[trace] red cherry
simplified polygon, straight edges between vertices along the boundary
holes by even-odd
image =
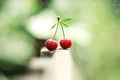
[[[72,41],[68,39],[64,39],[60,41],[60,46],[64,49],[70,48],[72,44]]]
[[[59,46],[58,45],[56,41],[52,39],[49,39],[45,41],[45,45],[48,50],[52,51],[57,50],[55,49]]]

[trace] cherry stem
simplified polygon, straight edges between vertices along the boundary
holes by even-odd
[[[56,30],[54,34],[53,38],[54,40],[58,29],[60,18],[58,15],[57,20],[57,25]]]
[[[63,28],[62,23],[60,23],[62,29],[64,40],[65,38],[65,33]]]

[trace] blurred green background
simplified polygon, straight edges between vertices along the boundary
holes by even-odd
[[[73,45],[71,49],[72,56],[74,60],[74,61],[82,75],[84,80],[119,80],[120,78],[120,61],[119,63],[120,57],[120,4],[120,0],[0,0],[0,80],[8,80],[6,76],[9,75],[15,74],[25,70],[27,63],[32,57],[36,56],[38,44],[37,45],[36,39],[44,40],[45,39],[50,38],[53,34],[54,30],[50,31],[50,27],[54,24],[56,20],[56,16],[60,16],[61,18],[72,17],[72,20],[69,28],[65,28],[65,32],[68,39],[69,38],[73,41]],[[57,40],[61,39],[61,32],[58,32]],[[44,44],[39,44],[42,45]]]

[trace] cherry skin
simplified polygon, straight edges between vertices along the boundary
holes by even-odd
[[[64,49],[70,48],[72,44],[72,41],[69,39],[64,39],[60,41],[60,46]]]
[[[48,50],[53,51],[57,49],[58,45],[58,44],[55,40],[51,39],[49,39],[45,41],[45,45]]]

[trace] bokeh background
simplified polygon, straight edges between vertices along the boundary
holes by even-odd
[[[69,24],[69,28],[65,28],[65,32],[68,39],[69,38],[73,41],[73,45],[71,49],[71,54],[75,64],[84,80],[119,80],[120,78],[120,61],[119,63],[120,57],[120,5],[120,1],[118,0],[0,0],[0,80],[10,80],[9,76],[15,75],[16,74],[23,73],[26,69],[29,60],[33,57],[38,56],[39,50],[41,46],[44,46],[44,40],[45,40],[52,37],[54,30],[50,30],[51,26],[55,23],[56,23],[56,16],[60,16],[62,18],[70,17],[73,19],[72,20]],[[56,39],[59,39],[58,40],[62,38],[61,32],[60,30],[58,31]]]

